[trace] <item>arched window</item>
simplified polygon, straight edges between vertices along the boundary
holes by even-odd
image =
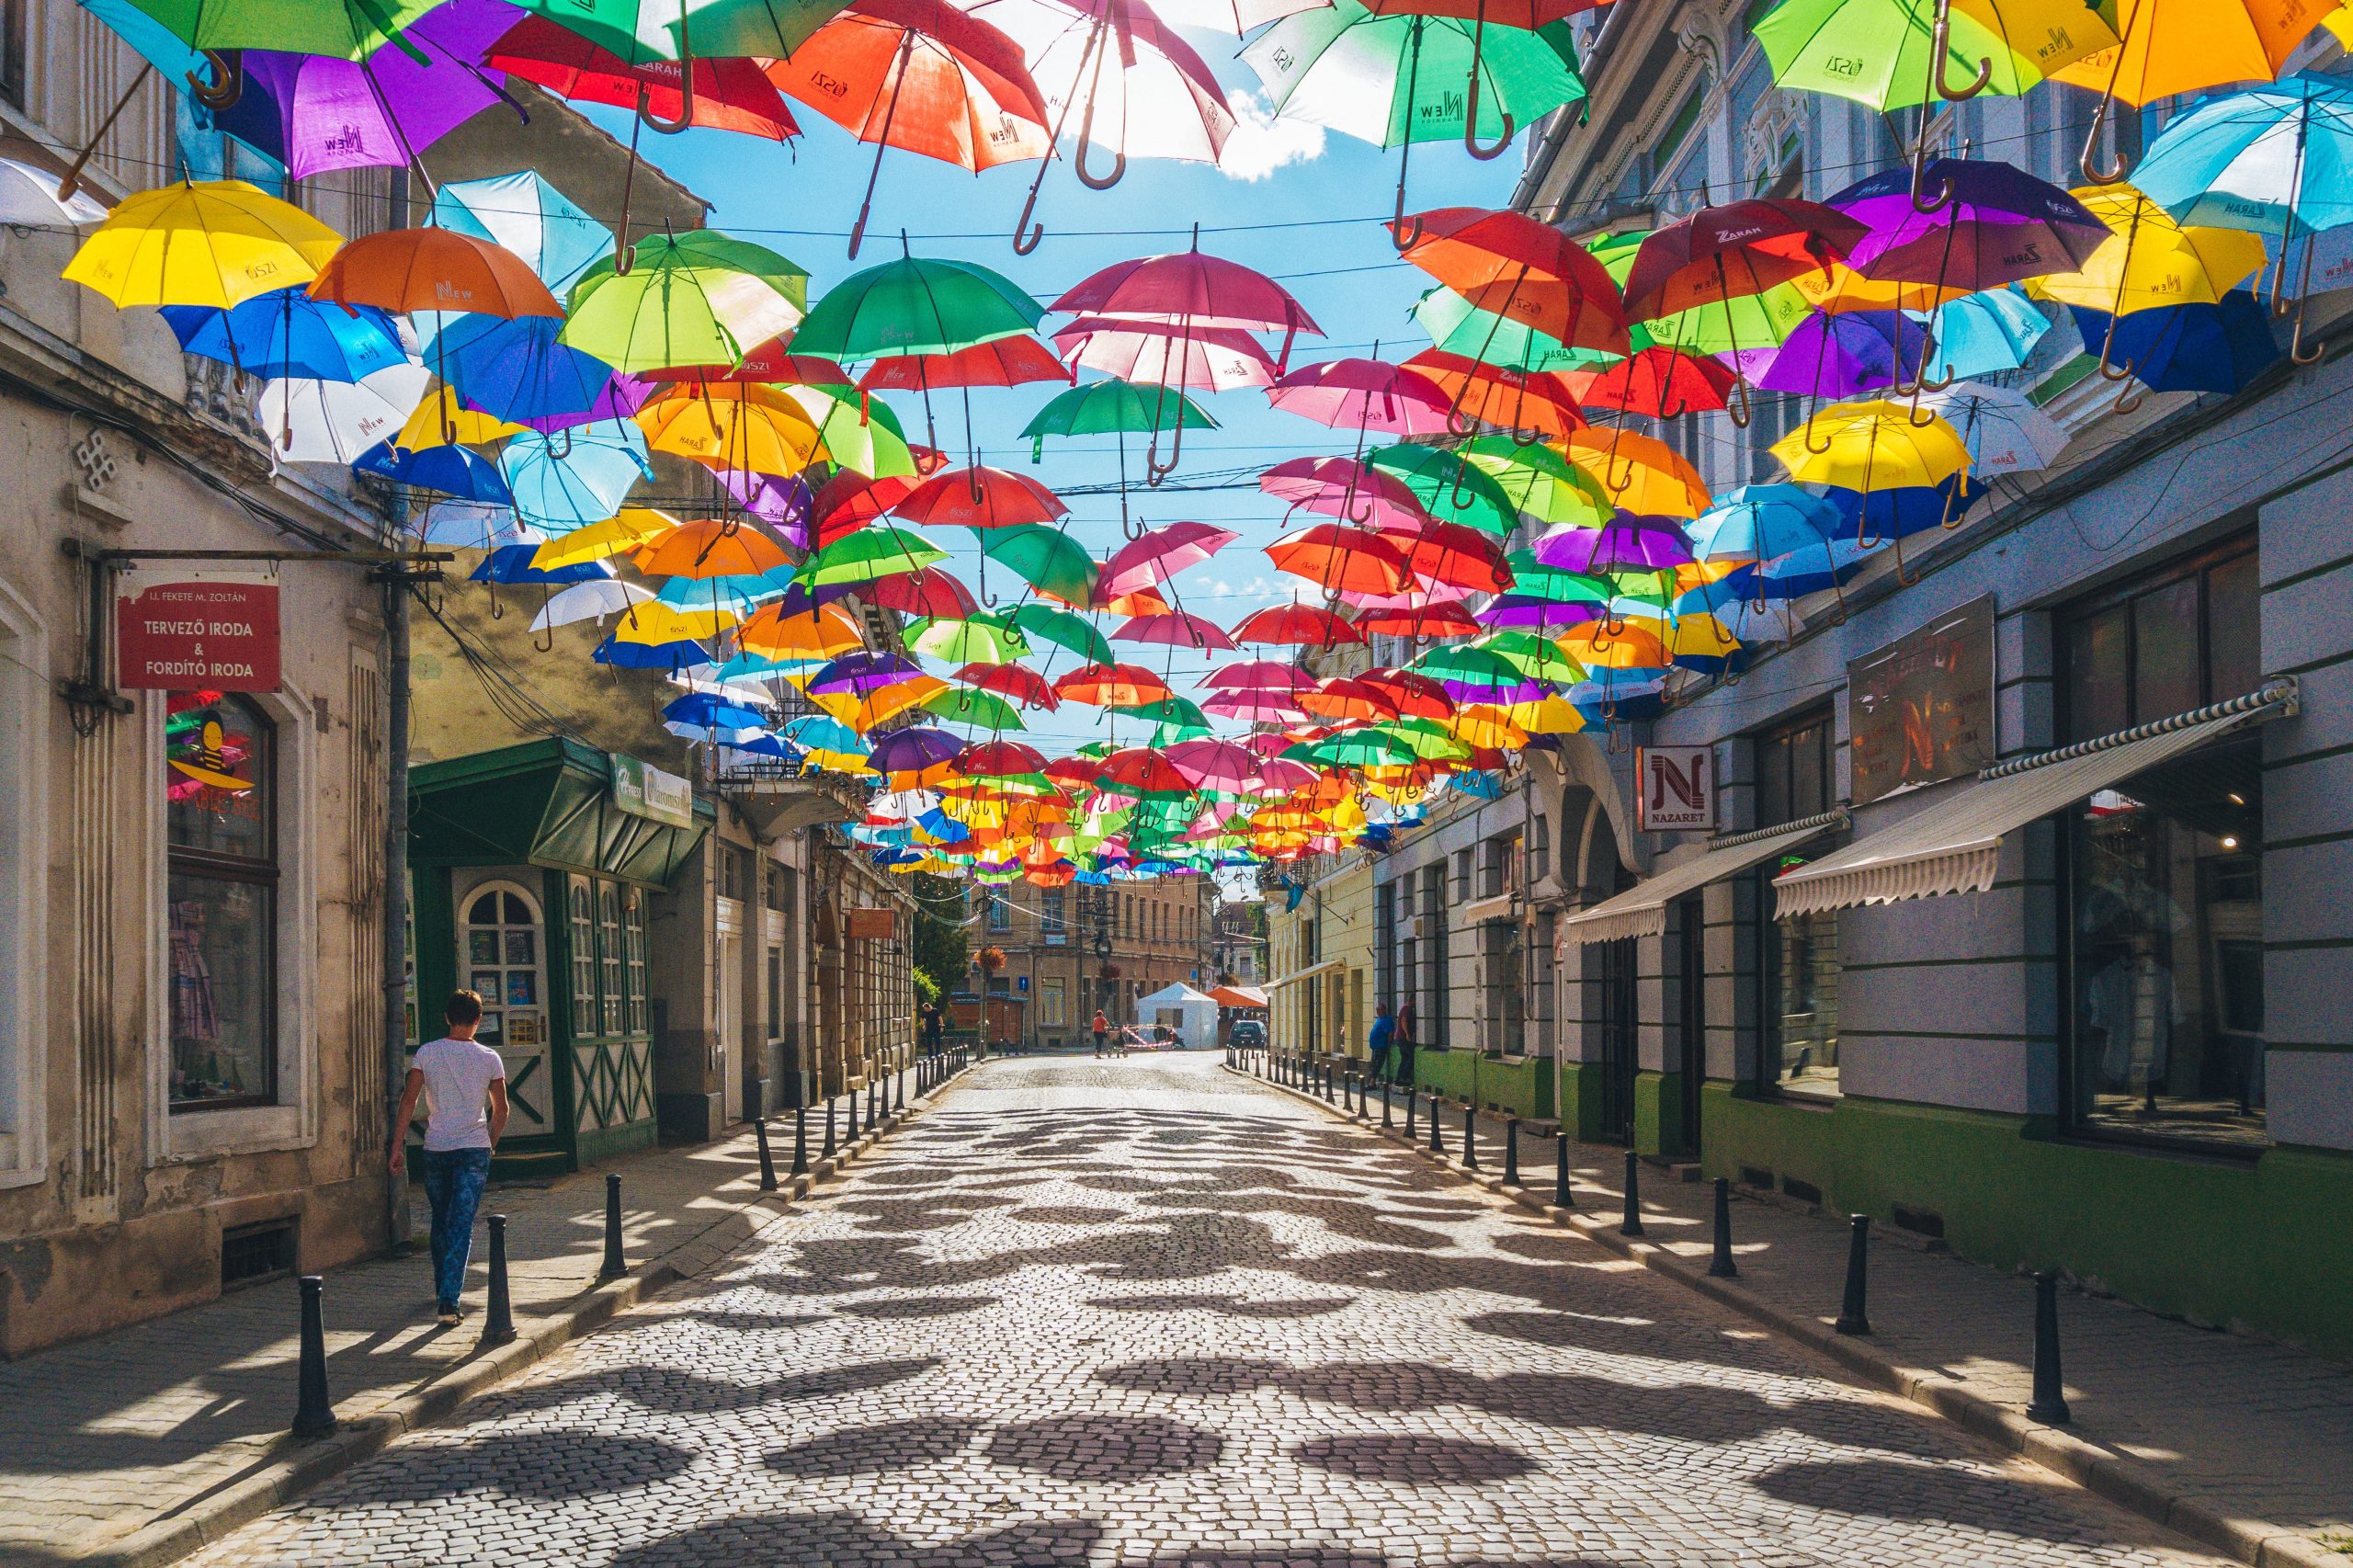
[[[277,1093],[277,907],[278,857],[273,726],[259,708],[245,698],[189,692],[170,698],[165,725],[170,1101],[173,1110],[273,1103]]]
[[[620,1035],[624,1027],[624,960],[619,892],[614,883],[600,883],[598,894],[599,951],[602,972],[601,994],[604,1032],[608,1035]]]
[[[576,1038],[597,1034],[597,961],[593,897],[589,878],[575,873],[568,879],[567,907],[571,953],[571,1006],[572,1031]]]
[[[476,1038],[485,1044],[526,1052],[546,1046],[542,933],[538,907],[526,892],[511,883],[492,883],[471,894],[463,914],[460,955],[465,961],[466,986],[480,994],[485,1012]]]

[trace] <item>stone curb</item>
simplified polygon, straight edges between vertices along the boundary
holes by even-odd
[[[389,1446],[399,1436],[441,1425],[466,1401],[498,1385],[588,1332],[709,1265],[679,1266],[676,1261],[732,1220],[748,1221],[750,1232],[726,1245],[719,1256],[727,1256],[762,1237],[790,1216],[790,1205],[871,1152],[882,1138],[931,1107],[972,1069],[968,1066],[881,1122],[877,1131],[843,1146],[833,1158],[813,1158],[807,1176],[779,1176],[777,1192],[759,1192],[621,1279],[589,1287],[549,1314],[517,1318],[517,1339],[479,1353],[363,1416],[347,1420],[328,1437],[301,1444],[287,1437],[250,1474],[200,1499],[177,1517],[153,1522],[116,1540],[59,1559],[97,1568],[160,1568],[218,1540]]]
[[[1893,1392],[2131,1511],[2256,1568],[2347,1568],[2347,1559],[2301,1534],[2261,1521],[2225,1517],[2202,1501],[2177,1494],[2148,1468],[2066,1432],[2037,1423],[1948,1379],[1903,1367],[1859,1337],[1836,1334],[1826,1322],[1786,1312],[1655,1244],[1617,1234],[1613,1221],[1581,1210],[1561,1210],[1527,1187],[1506,1187],[1498,1176],[1461,1167],[1392,1129],[1385,1130],[1312,1094],[1227,1063],[1222,1070],[1312,1106],[1347,1125],[1404,1148],[1425,1162],[1577,1232],[1605,1250],[1660,1274],[1827,1357],[1870,1386]]]

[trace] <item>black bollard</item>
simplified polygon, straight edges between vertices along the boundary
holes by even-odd
[[[1383,1108],[1382,1126],[1384,1130],[1394,1128],[1393,1110],[1391,1085],[1384,1078],[1381,1085],[1383,1099]]]
[[[829,1093],[825,1102],[825,1127],[821,1157],[830,1159],[835,1155],[837,1147],[835,1125],[835,1096]]]
[[[1366,1095],[1364,1079],[1361,1074],[1350,1073],[1349,1083],[1353,1090],[1353,1100],[1352,1114],[1360,1119],[1366,1112]]]
[[[1462,1165],[1465,1170],[1476,1170],[1480,1168],[1476,1138],[1476,1110],[1473,1105],[1466,1103],[1463,1108]]]
[[[1868,1244],[1870,1218],[1868,1214],[1850,1215],[1850,1247],[1841,1311],[1834,1325],[1837,1334],[1867,1336],[1871,1331],[1866,1311],[1866,1291],[1868,1259]]]
[[[1622,1215],[1620,1229],[1621,1235],[1638,1238],[1645,1233],[1640,1216],[1638,1185],[1639,1157],[1636,1152],[1631,1149],[1626,1152]]]
[[[323,1276],[303,1276],[299,1280],[301,1310],[298,1406],[291,1429],[294,1436],[305,1438],[319,1437],[334,1432],[338,1425],[329,1398],[323,1321]]]
[[[1515,1117],[1507,1117],[1506,1126],[1506,1148],[1504,1181],[1506,1186],[1518,1187],[1521,1185],[1518,1156],[1518,1119]]]
[[[1429,1152],[1443,1154],[1444,1151],[1442,1133],[1442,1099],[1435,1090],[1431,1096],[1429,1113]]]
[[[622,1278],[628,1272],[623,1249],[621,1210],[621,1177],[617,1174],[608,1174],[606,1177],[606,1220],[604,1257],[598,1278],[603,1281]]]
[[[2031,1420],[2052,1425],[2070,1423],[2071,1410],[2063,1393],[2058,1326],[2057,1272],[2045,1270],[2035,1273],[2036,1297],[2032,1398],[2026,1414]]]
[[[1708,1275],[1718,1278],[1734,1278],[1738,1273],[1732,1249],[1728,1178],[1719,1177],[1714,1180],[1713,1207],[1713,1251]]]
[[[906,1108],[905,1090],[907,1073],[903,1065],[896,1075],[893,1110],[904,1113]]]
[[[1556,1142],[1556,1160],[1554,1205],[1563,1210],[1574,1209],[1573,1187],[1570,1165],[1570,1140],[1563,1121],[1558,1131]]]
[[[798,1176],[807,1175],[810,1169],[809,1159],[807,1107],[798,1104],[795,1108],[795,1138],[791,1174]]]
[[[865,1093],[866,1106],[864,1131],[870,1136],[877,1131],[881,1120],[878,1104],[878,1091],[882,1087],[878,1078],[870,1075]]]
[[[483,1347],[512,1342],[517,1336],[512,1312],[506,1233],[507,1221],[506,1216],[494,1214],[487,1217],[489,1245],[489,1274],[487,1303],[481,1339]]]
[[[1419,1096],[1414,1088],[1408,1085],[1406,1096],[1406,1119],[1404,1129],[1408,1144],[1415,1142],[1416,1137],[1415,1123]]]
[[[1336,1067],[1327,1063],[1324,1069],[1324,1100],[1328,1105],[1335,1102],[1335,1090],[1339,1082],[1339,1074]]]
[[[761,1115],[755,1120],[761,1191],[773,1191],[779,1189],[765,1116]]]

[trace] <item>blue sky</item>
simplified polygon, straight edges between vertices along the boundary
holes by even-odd
[[[887,153],[864,250],[857,263],[844,254],[874,153],[813,111],[799,115],[807,133],[792,152],[767,142],[700,130],[640,143],[664,169],[713,203],[712,225],[781,251],[809,271],[813,299],[854,271],[895,255],[902,226],[916,254],[969,260],[999,271],[1047,301],[1097,268],[1128,257],[1186,249],[1192,222],[1202,225],[1201,247],[1280,278],[1326,333],[1295,347],[1291,363],[1372,351],[1395,360],[1429,346],[1406,312],[1430,279],[1396,257],[1381,222],[1393,204],[1397,153],[1256,113],[1238,130],[1226,163],[1256,178],[1205,165],[1136,160],[1117,187],[1089,191],[1058,158],[1038,208],[1046,240],[1027,258],[1015,255],[1008,239],[1036,164],[1009,165],[979,176],[896,150]],[[1220,523],[1243,536],[1213,560],[1176,578],[1183,607],[1229,628],[1252,609],[1290,597],[1294,580],[1278,575],[1260,550],[1280,533],[1281,506],[1253,488],[1152,493],[1141,484],[1142,451],[1131,450],[1131,507],[1154,524],[1190,519]],[[1259,391],[1199,396],[1222,427],[1188,433],[1176,484],[1192,475],[1351,449],[1353,437],[1269,408]],[[1058,385],[974,391],[972,408],[983,461],[1029,473],[1054,489],[1115,481],[1118,457],[1108,437],[1049,442],[1039,468],[1017,433]],[[1490,164],[1476,164],[1453,142],[1415,147],[1408,210],[1445,205],[1502,205],[1519,167],[1519,149]],[[1097,710],[1067,706],[1054,714],[1031,714],[1031,740],[1051,754],[1106,735]],[[1074,498],[1071,534],[1100,559],[1121,543],[1115,496]],[[1240,108],[1257,107],[1255,74],[1234,59],[1231,35],[1189,34]],[[1123,657],[1170,672],[1180,693],[1220,655],[1167,658],[1168,650],[1116,642]],[[956,553],[948,566],[972,584],[980,557],[967,530],[943,528],[931,536]],[[962,414],[956,396],[934,394],[942,446],[960,450]],[[995,567],[989,585],[1006,605],[1018,583]],[[919,437],[923,415],[912,398],[892,399]],[[626,135],[627,118],[598,109],[599,123]]]

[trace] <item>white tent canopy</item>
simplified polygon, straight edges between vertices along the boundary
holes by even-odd
[[[1167,1025],[1176,1030],[1186,1046],[1205,1047],[1216,1043],[1217,1001],[1180,982],[1136,1000],[1138,1026]]]

